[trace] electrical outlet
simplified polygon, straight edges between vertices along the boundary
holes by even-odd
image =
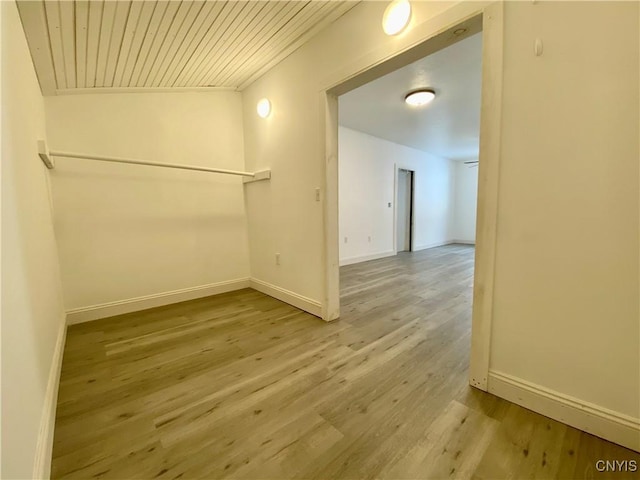
[[[320,200],[320,188],[316,188],[315,191],[315,199],[318,203]]]
[[[391,208],[392,204],[391,202],[388,202],[388,207]]]
[[[370,244],[371,240],[371,236],[368,236],[368,241]]]
[[[280,265],[280,253],[276,253],[275,256],[275,261],[276,265]]]
[[[344,238],[344,242],[345,244],[348,243],[348,237],[345,236]]]

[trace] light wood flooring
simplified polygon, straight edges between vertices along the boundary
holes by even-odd
[[[640,460],[638,454],[549,419],[468,386],[473,247],[452,245],[341,268],[342,318],[330,324],[256,291],[246,290],[73,326],[68,331],[58,403],[52,470],[53,478],[140,478],[353,479],[474,478],[478,479],[573,478],[640,478],[640,473],[598,473],[594,467],[598,459]]]

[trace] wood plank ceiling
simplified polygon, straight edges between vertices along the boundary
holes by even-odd
[[[243,89],[274,65],[290,54],[313,35],[351,9],[357,1],[228,1],[84,0],[17,0],[20,14],[43,93],[49,95],[80,89],[137,88],[221,87]]]

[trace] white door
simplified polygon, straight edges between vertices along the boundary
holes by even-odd
[[[410,251],[411,227],[411,202],[412,176],[410,171],[400,169],[398,172],[397,209],[396,239],[397,251]]]

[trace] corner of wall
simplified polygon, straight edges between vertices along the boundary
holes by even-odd
[[[63,355],[66,339],[67,323],[65,319],[62,319],[57,338],[48,378],[36,448],[33,471],[33,479],[46,479],[51,477],[51,469],[53,445],[58,393],[61,375]]]

